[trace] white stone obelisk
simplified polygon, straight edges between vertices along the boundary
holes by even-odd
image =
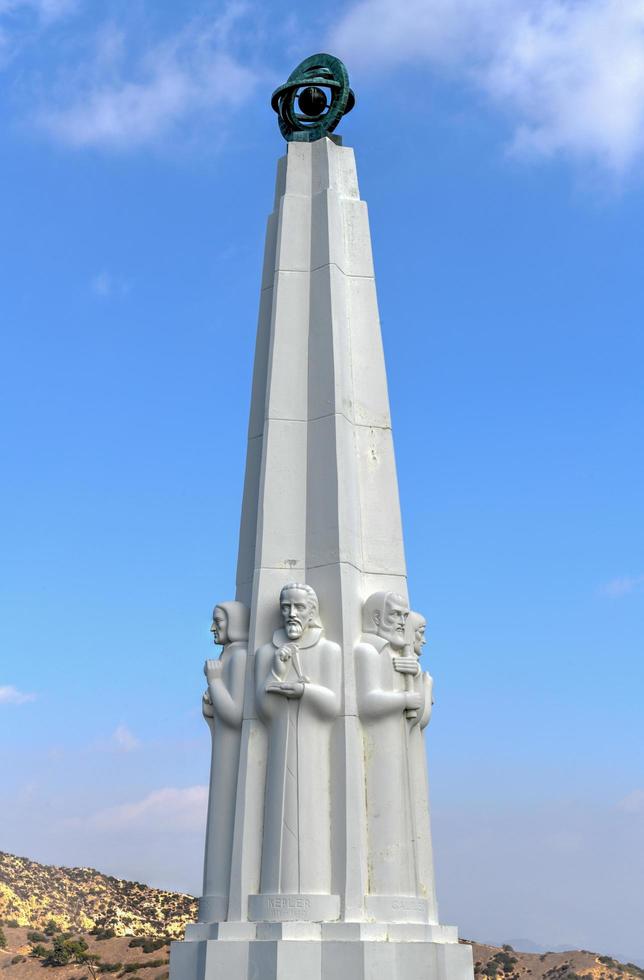
[[[205,712],[213,729],[213,775],[217,770],[217,703],[222,703],[221,730],[236,729],[232,743],[239,757],[236,784],[213,780],[232,818],[232,841],[212,840],[217,798],[211,797],[204,895],[198,923],[188,928],[185,942],[173,944],[171,980],[329,980],[404,979],[472,980],[471,949],[458,943],[456,929],[437,924],[423,732],[431,711],[431,682],[418,668],[411,625],[393,443],[366,204],[360,200],[353,152],[329,137],[312,142],[291,142],[278,167],[274,210],[268,222],[256,349],[235,600],[250,609],[244,689],[234,712],[225,679],[227,667],[211,667]],[[227,890],[221,886],[221,867],[229,877]]]

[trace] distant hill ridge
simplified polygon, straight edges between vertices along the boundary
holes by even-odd
[[[112,930],[118,936],[160,936],[182,937],[187,924],[197,918],[197,900],[192,896],[151,888],[143,884],[118,879],[89,868],[69,868],[43,865],[27,859],[0,852],[0,919],[7,921],[14,920],[21,926],[42,928],[52,919],[63,929],[88,933],[97,928]]]

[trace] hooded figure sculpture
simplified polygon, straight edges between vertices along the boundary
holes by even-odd
[[[199,921],[208,922],[224,921],[227,917],[237,780],[240,748],[249,620],[249,611],[245,605],[236,601],[228,601],[215,605],[211,630],[215,644],[222,644],[223,649],[219,659],[206,660],[204,671],[208,685],[203,697],[202,710],[212,734],[212,754],[204,870],[204,888],[199,907]]]

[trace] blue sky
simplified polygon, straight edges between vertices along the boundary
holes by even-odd
[[[548,947],[569,943],[644,961],[642,881],[644,877],[644,506],[643,428],[644,16],[640,0],[421,0],[326,4],[311,12],[306,4],[56,0],[0,0],[0,211],[0,386],[2,479],[0,483],[0,849],[55,863],[90,865],[118,875],[198,891],[209,747],[199,707],[211,605],[232,595],[263,234],[282,142],[269,103],[270,93],[308,53],[328,49],[346,59],[358,102],[340,131],[357,156],[362,195],[369,202],[412,594],[431,622],[426,661],[436,680],[437,705],[428,735],[441,913],[466,936],[499,942],[525,938]]]

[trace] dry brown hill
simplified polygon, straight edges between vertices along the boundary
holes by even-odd
[[[169,942],[162,939],[144,948],[136,944],[138,939],[119,937],[103,939],[90,935],[81,936],[75,935],[73,941],[82,940],[91,959],[82,963],[73,957],[67,964],[46,966],[46,960],[54,951],[54,943],[59,935],[46,936],[23,927],[13,927],[5,924],[2,928],[6,939],[6,948],[0,950],[0,977],[4,980],[96,980],[104,976],[125,977],[129,980],[168,980]]]
[[[46,980],[51,973],[52,980],[86,980],[106,974],[133,980],[167,980],[169,947],[167,937],[180,938],[188,922],[196,920],[197,902],[190,896],[153,889],[138,883],[119,880],[87,868],[71,869],[45,866],[0,852],[0,977],[4,980]],[[472,942],[476,980],[644,980],[644,970],[633,964],[623,964],[607,956],[577,950],[539,954],[515,952],[509,945],[502,948]],[[71,960],[64,965],[48,966],[48,961],[67,949]]]
[[[117,936],[182,936],[187,923],[196,920],[197,901],[191,896],[151,888],[140,883],[121,880],[87,868],[68,868],[48,866],[0,852],[0,920],[14,921],[19,925],[42,929],[51,919],[64,930],[76,930],[87,934],[97,927],[114,931]]]
[[[572,950],[564,952],[532,953],[523,953],[513,950],[511,946],[496,947],[472,942],[476,980],[644,980],[644,970],[634,964],[623,964],[610,957],[583,950]]]

